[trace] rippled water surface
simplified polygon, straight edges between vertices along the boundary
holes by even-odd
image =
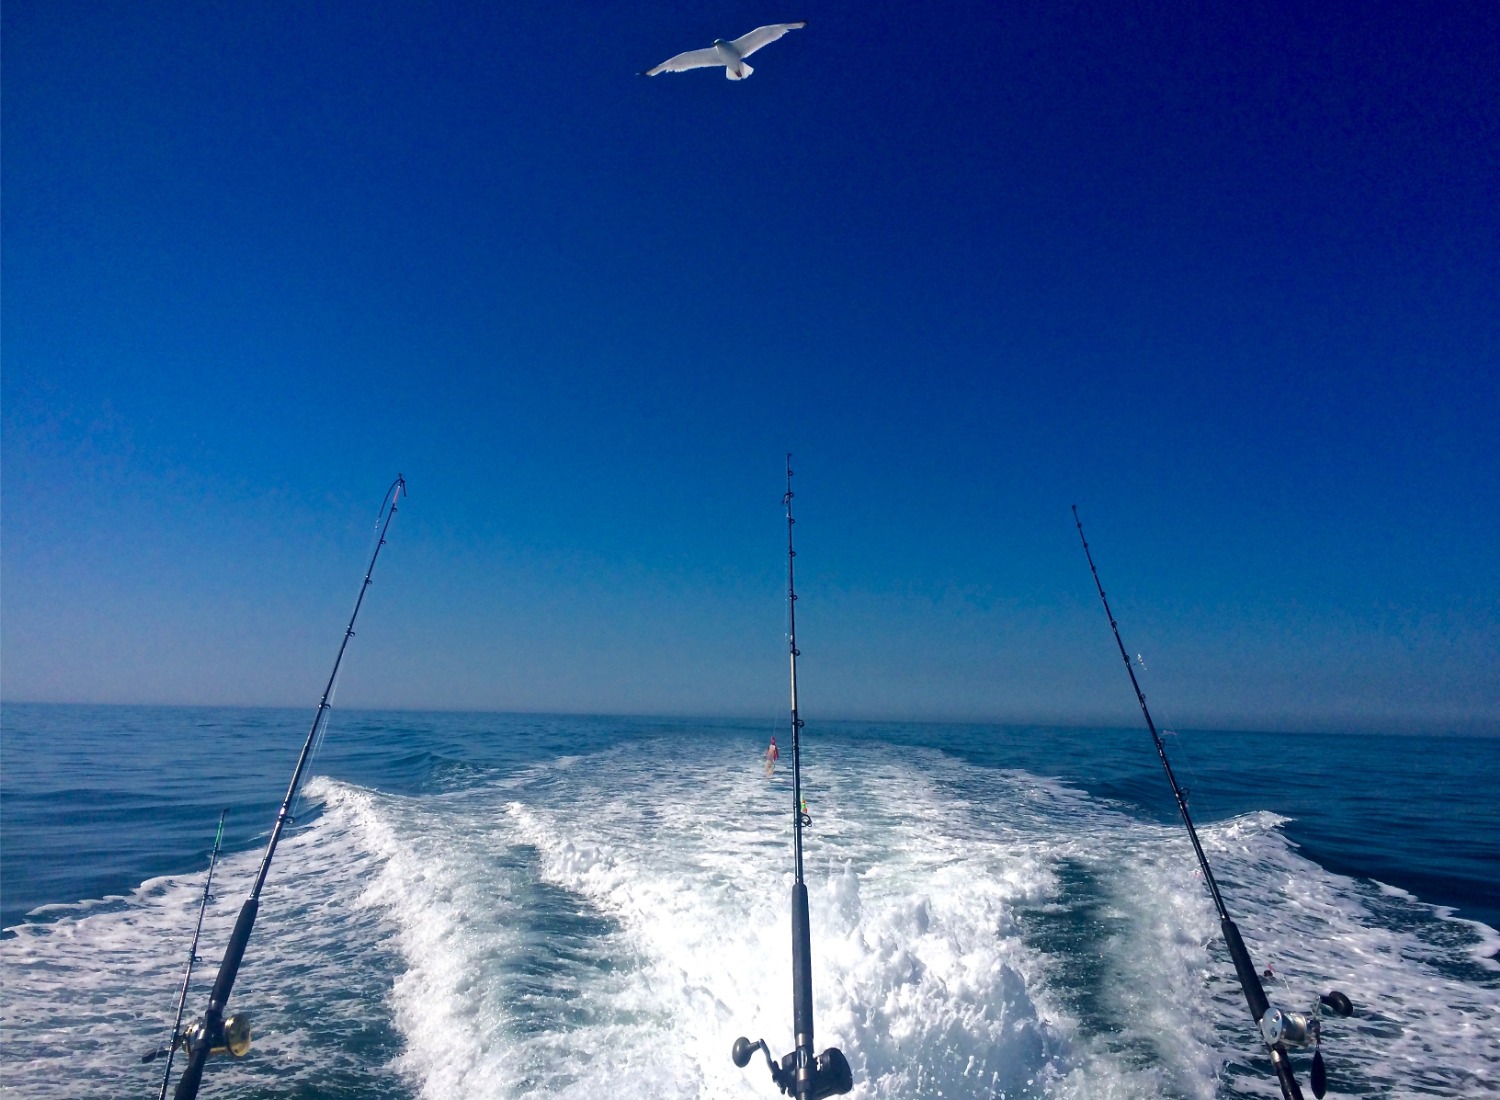
[[[790,1050],[790,790],[785,768],[768,781],[758,762],[773,723],[337,711],[293,829],[278,852],[232,1003],[255,1016],[256,1045],[245,1061],[210,1065],[204,1097],[775,1097],[763,1064],[736,1070],[727,1051],[740,1033]],[[849,1056],[859,1097],[1234,1097],[1278,1095],[1220,940],[1215,915],[1145,731],[808,722],[804,782],[813,824],[806,837],[817,1039]],[[1356,1017],[1328,1024],[1325,1052],[1334,1095],[1500,1096],[1499,812],[1488,792],[1500,758],[1496,739],[1186,733],[1167,739],[1221,887],[1259,966],[1273,967],[1272,1000],[1303,1009],[1317,992],[1338,986],[1357,1002]],[[280,711],[6,706],[3,712],[3,911],[0,1089],[21,1097],[155,1096],[160,1069],[137,1062],[168,1030],[220,808],[231,810],[189,1006],[200,1010],[312,714]]]

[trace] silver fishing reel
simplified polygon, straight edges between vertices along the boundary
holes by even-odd
[[[1303,1048],[1311,1046],[1314,1050],[1310,1081],[1314,1095],[1321,1100],[1326,1091],[1326,1071],[1321,1052],[1321,1011],[1325,1007],[1336,1016],[1347,1017],[1352,1015],[1353,1007],[1348,997],[1337,989],[1320,996],[1309,1013],[1294,1012],[1272,1007],[1261,1017],[1260,1026],[1264,1040],[1273,1049],[1278,1046]]]
[[[1319,1036],[1319,1021],[1316,1015],[1271,1008],[1259,1021],[1262,1034],[1268,1046],[1282,1045],[1292,1047],[1305,1047],[1314,1045]]]
[[[1291,1047],[1316,1046],[1320,1039],[1321,1025],[1321,1009],[1327,1007],[1333,1014],[1343,1017],[1352,1015],[1353,1007],[1348,997],[1340,991],[1334,990],[1320,996],[1309,1013],[1289,1011],[1274,1007],[1265,1013],[1260,1022],[1261,1031],[1268,1046],[1274,1046],[1278,1043]]]

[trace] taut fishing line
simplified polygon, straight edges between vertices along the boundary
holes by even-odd
[[[313,739],[312,747],[308,760],[308,768],[312,769],[318,762],[332,722],[332,706],[337,694],[343,671],[342,663],[338,662],[326,695],[328,706],[322,710],[322,720]],[[366,556],[372,563],[383,542],[383,531],[387,513],[387,504],[393,507],[392,494],[398,490],[398,484],[393,483],[374,522],[371,542],[366,551]],[[293,825],[300,819],[306,793],[299,789],[290,817]],[[398,479],[400,493],[405,494],[404,480]],[[364,592],[363,586],[355,608],[354,616],[358,614],[358,603]]]

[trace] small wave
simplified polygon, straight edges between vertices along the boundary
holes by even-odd
[[[666,737],[552,761],[426,794],[395,794],[317,777],[306,788],[321,812],[283,841],[234,1000],[257,1015],[253,1057],[214,1068],[227,1090],[388,1096],[765,1096],[764,1070],[736,1070],[726,1054],[734,1036],[764,1037],[777,1052],[790,1048],[789,791],[784,775],[766,780],[752,752],[733,760],[718,741]],[[980,768],[939,752],[874,745],[834,760],[810,753],[804,781],[814,823],[806,838],[818,1045],[840,1045],[855,1068],[859,1097],[1233,1097],[1271,1095],[1274,1088],[1185,833],[1043,776]],[[1287,818],[1258,811],[1202,827],[1203,845],[1257,964],[1273,968],[1272,999],[1298,1009],[1332,986],[1355,999],[1356,1017],[1329,1023],[1324,1050],[1339,1092],[1391,1095],[1497,1096],[1500,933],[1382,884],[1333,874],[1307,858],[1286,835]],[[8,1087],[39,1098],[143,1094],[149,1073],[121,1065],[120,1046],[152,1048],[165,1030],[203,882],[202,874],[152,877],[128,896],[43,908],[0,948],[7,990],[0,1012],[0,1061]],[[203,931],[208,963],[194,980],[199,1002],[261,853],[247,850],[224,857]]]

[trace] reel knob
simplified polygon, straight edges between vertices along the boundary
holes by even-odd
[[[1333,990],[1320,996],[1320,1002],[1336,1015],[1343,1017],[1348,1017],[1352,1015],[1353,1007],[1349,998],[1339,990]]]
[[[742,1036],[735,1040],[732,1050],[732,1060],[737,1067],[744,1068],[748,1063],[756,1047],[746,1037]]]

